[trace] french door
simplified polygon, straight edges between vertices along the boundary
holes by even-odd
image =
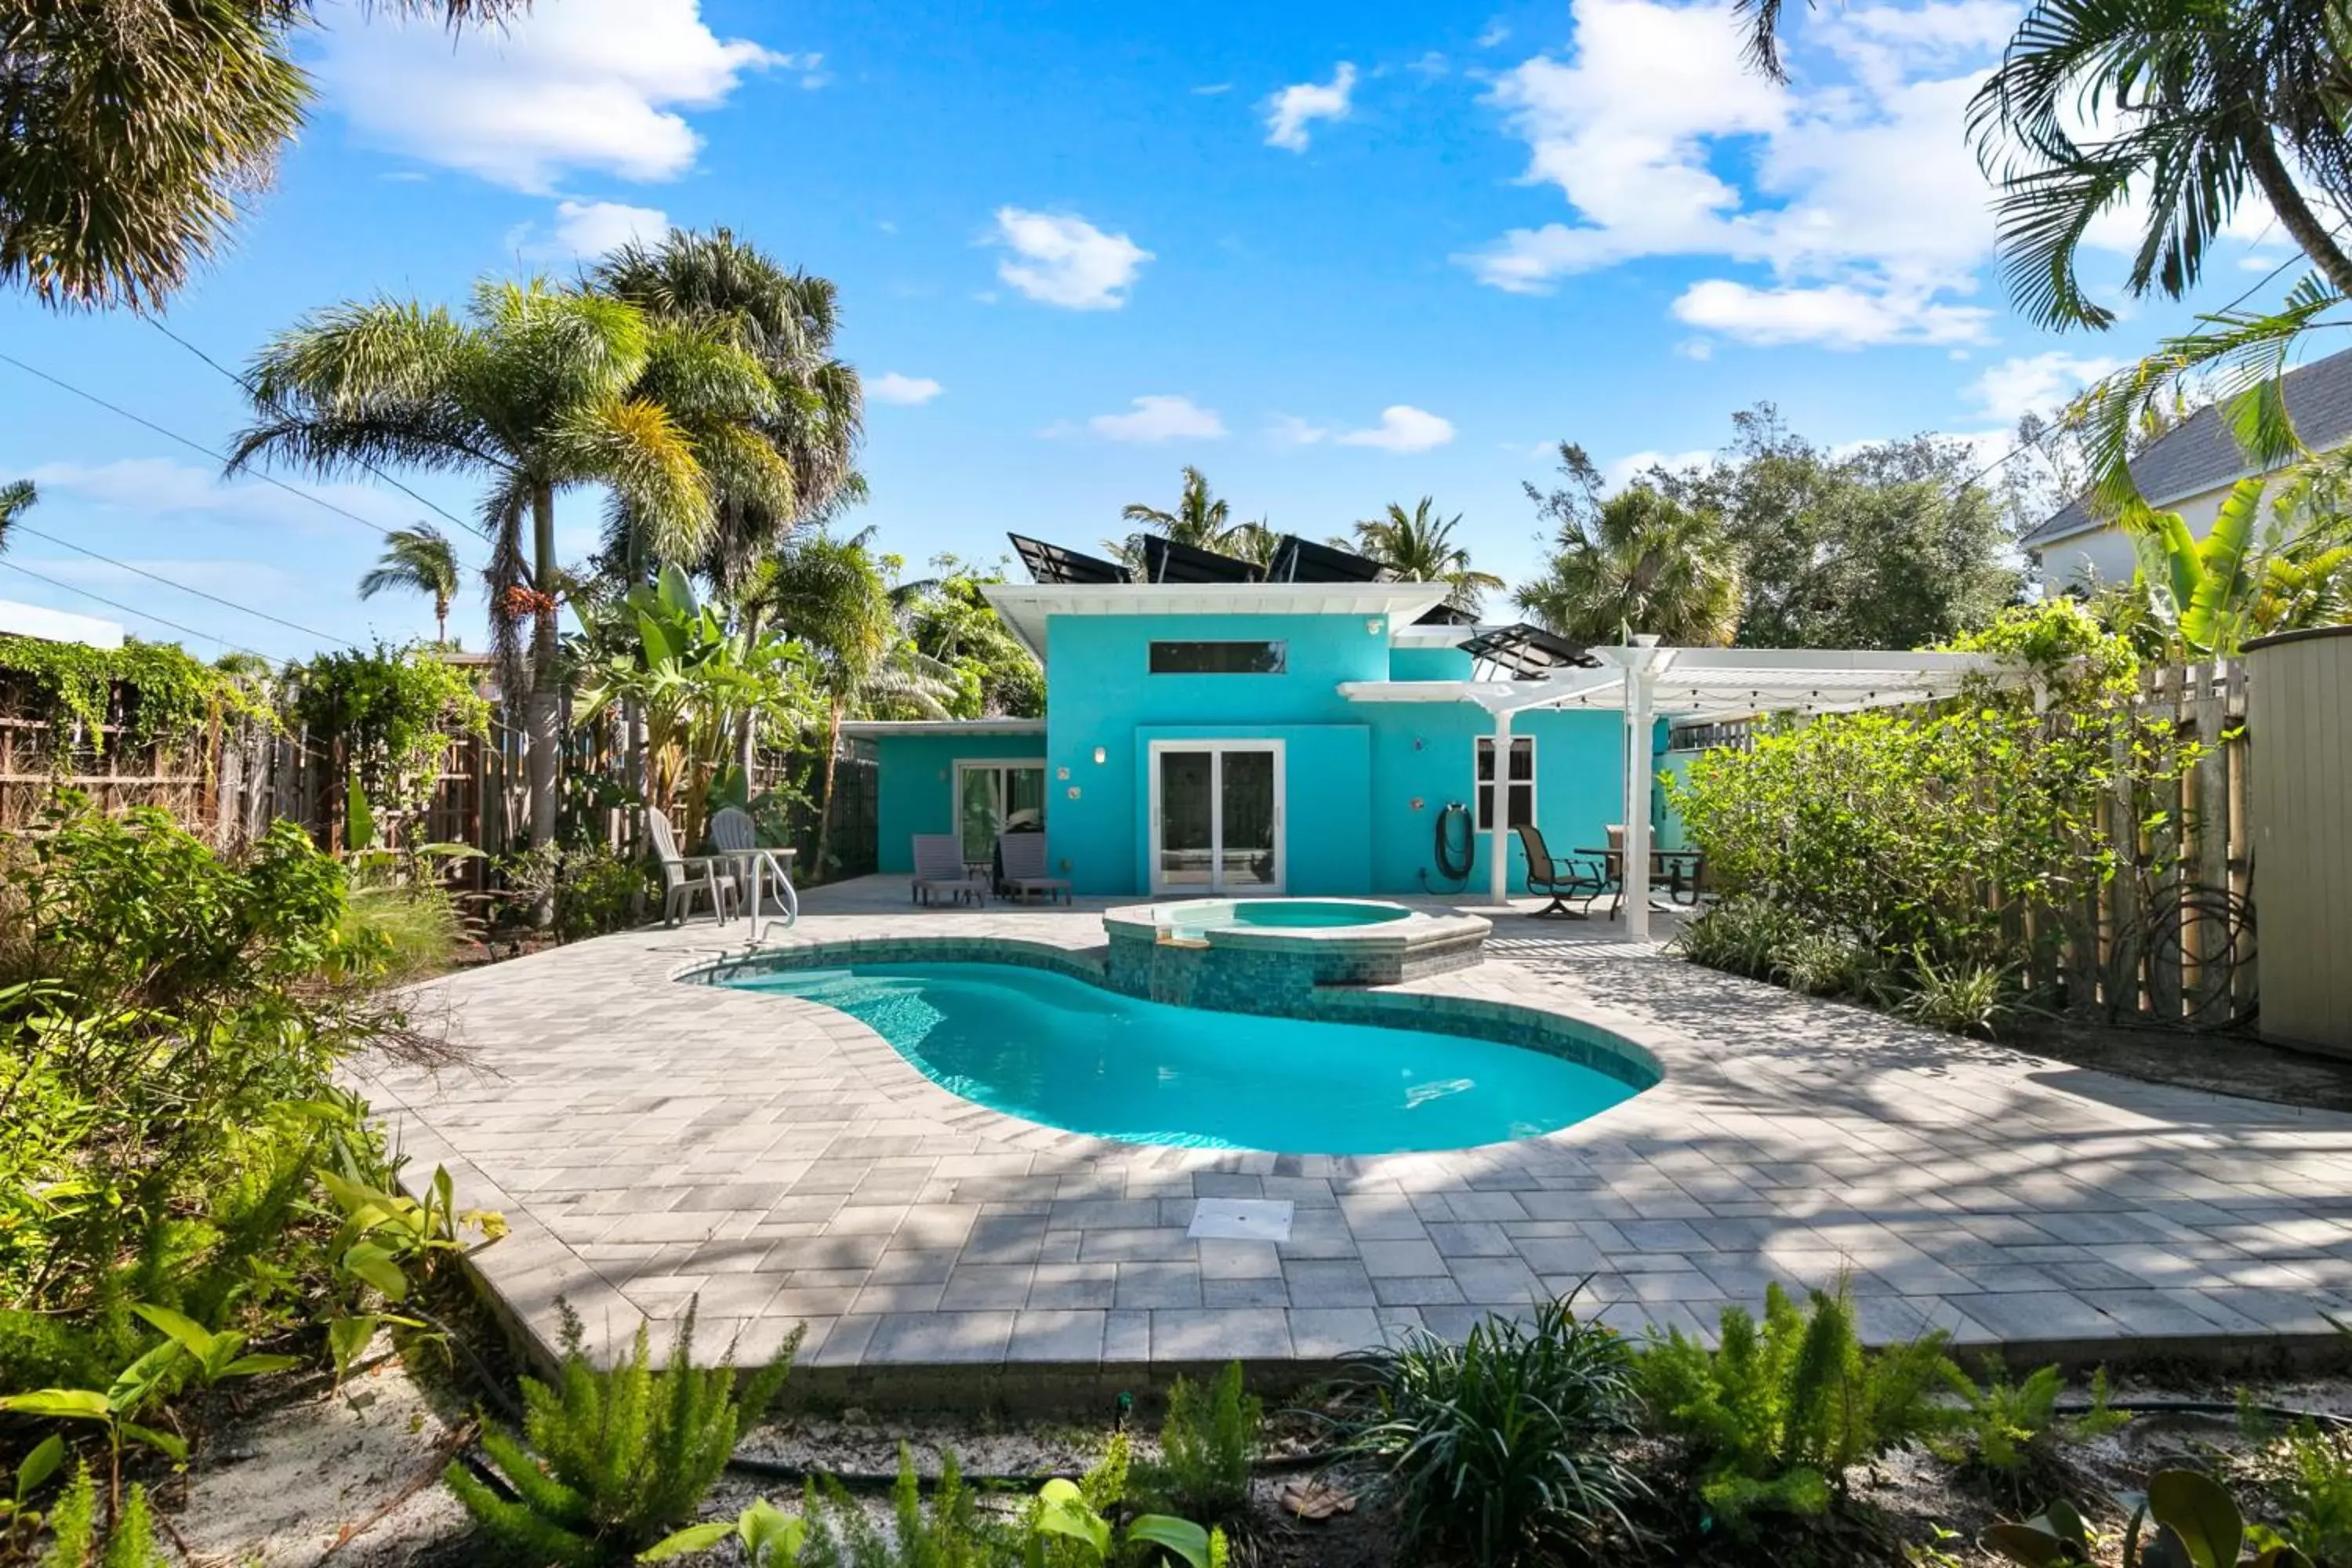
[[[1041,829],[1044,822],[1045,764],[1042,759],[1010,761],[958,761],[954,766],[957,816],[965,860],[984,861],[992,855],[996,837],[1003,832]]]
[[[1283,747],[1279,741],[1193,742],[1154,742],[1150,747],[1151,889],[1154,893],[1279,893],[1284,887]]]

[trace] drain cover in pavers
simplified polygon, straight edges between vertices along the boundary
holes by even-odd
[[[1205,1198],[1196,1201],[1194,1215],[1187,1233],[1189,1237],[1203,1239],[1232,1239],[1283,1242],[1290,1240],[1295,1205],[1291,1200],[1263,1200]]]

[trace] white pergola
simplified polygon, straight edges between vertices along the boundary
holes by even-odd
[[[1472,702],[1491,714],[1498,775],[1507,767],[1514,716],[1543,708],[1617,710],[1624,714],[1623,903],[1629,940],[1647,940],[1650,909],[1649,760],[1653,723],[1660,717],[1728,721],[1780,712],[1820,713],[1907,704],[1954,695],[1971,675],[2018,684],[2028,679],[2022,669],[1994,656],[1961,653],[1661,647],[1655,637],[1636,637],[1632,646],[1593,647],[1599,667],[1562,668],[1538,679],[1387,681],[1342,683],[1340,694],[1358,702]],[[1489,868],[1491,898],[1498,908],[1507,903],[1508,847],[1499,825],[1495,831]]]

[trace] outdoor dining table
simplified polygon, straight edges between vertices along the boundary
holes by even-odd
[[[1697,879],[1703,857],[1701,850],[1652,848],[1650,854],[1654,873],[1664,873],[1666,884],[1665,890],[1670,904],[1677,906],[1695,904],[1698,896]],[[1577,856],[1592,858],[1603,867],[1604,872],[1622,868],[1622,848],[1579,846],[1573,851]]]

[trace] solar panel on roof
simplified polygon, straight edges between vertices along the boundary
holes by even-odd
[[[1133,580],[1129,570],[1118,563],[1079,552],[1022,535],[1007,533],[1014,550],[1036,584],[1052,585],[1123,584]]]
[[[1157,535],[1144,535],[1143,539],[1144,581],[1154,584],[1243,584],[1264,581],[1263,570],[1249,562],[1174,542]]]
[[[1537,626],[1523,623],[1472,637],[1457,646],[1476,662],[1489,663],[1517,679],[1539,679],[1565,668],[1596,668],[1601,662],[1584,647]]]
[[[1269,581],[1298,583],[1339,583],[1380,581],[1384,571],[1381,563],[1358,553],[1286,533],[1280,541],[1267,576]]]

